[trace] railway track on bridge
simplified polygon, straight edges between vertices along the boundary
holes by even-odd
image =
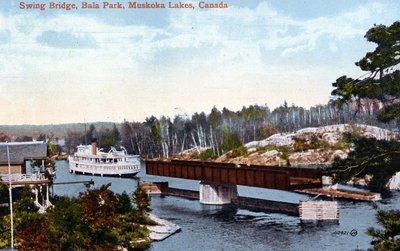
[[[210,162],[200,161],[172,160],[165,161],[163,160],[146,160],[146,173],[150,175],[164,176],[169,177],[197,180],[207,182],[231,185],[239,185],[292,191],[295,190],[311,188],[318,188],[322,187],[322,170],[313,168],[302,168],[282,166],[273,166],[251,165],[227,163]]]

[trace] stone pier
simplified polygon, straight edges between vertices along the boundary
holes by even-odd
[[[200,193],[199,197],[200,203],[205,204],[218,205],[227,204],[231,204],[232,200],[236,200],[238,195],[237,191],[237,187],[236,185],[232,185],[220,184],[204,182],[200,182]]]

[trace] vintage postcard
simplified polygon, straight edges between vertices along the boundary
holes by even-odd
[[[24,250],[346,250],[396,250],[400,249],[399,230],[400,168],[399,140],[400,116],[400,1],[288,0],[156,0],[143,1],[66,0],[0,0],[0,248]]]

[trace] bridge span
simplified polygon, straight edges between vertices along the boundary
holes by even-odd
[[[237,185],[250,186],[264,188],[293,191],[293,190],[311,188],[318,188],[322,187],[322,173],[320,169],[306,168],[299,168],[280,166],[271,166],[251,165],[198,161],[172,160],[162,161],[164,160],[146,160],[146,174],[151,175],[197,180],[200,180],[200,202],[204,204],[229,204],[238,198],[237,189]]]
[[[320,169],[310,168],[301,168],[282,166],[271,166],[253,165],[226,163],[198,161],[170,160],[166,161],[146,160],[146,173],[150,175],[164,176],[169,177],[197,180],[204,182],[232,185],[237,185],[250,186],[273,189],[286,190],[291,190],[311,188],[318,188],[322,187],[322,173]]]

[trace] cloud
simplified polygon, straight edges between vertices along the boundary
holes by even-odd
[[[37,41],[41,44],[57,48],[68,48],[75,49],[92,48],[96,47],[96,42],[94,38],[90,34],[84,33],[78,34],[74,34],[67,31],[60,32],[51,30],[49,31],[45,31],[37,37]]]
[[[9,42],[11,38],[11,32],[8,30],[0,30],[0,44],[4,44]]]
[[[290,16],[263,1],[252,7],[232,7],[222,10],[162,10],[162,24],[149,18],[130,20],[136,16],[130,11],[120,12],[120,22],[116,13],[109,16],[105,13],[97,15],[93,12],[73,13],[58,12],[54,15],[29,12],[20,12],[12,14],[0,14],[0,49],[2,53],[0,60],[0,76],[4,84],[0,88],[0,102],[15,96],[25,100],[24,106],[34,109],[36,99],[45,99],[50,96],[59,103],[57,107],[66,107],[72,111],[84,106],[88,113],[101,117],[101,113],[113,108],[117,119],[135,117],[140,118],[179,106],[189,112],[205,110],[215,105],[237,107],[255,102],[279,105],[286,97],[299,105],[310,105],[327,99],[331,81],[344,74],[353,74],[355,68],[353,63],[366,51],[367,45],[362,36],[373,23],[392,22],[396,20],[399,8],[388,8],[385,2],[369,2],[331,15],[300,19]],[[313,97],[305,98],[301,95],[306,92],[313,93]],[[156,18],[156,11],[151,10],[152,17]],[[118,107],[112,104],[114,100],[118,100]],[[136,109],[122,108],[132,106]]]

